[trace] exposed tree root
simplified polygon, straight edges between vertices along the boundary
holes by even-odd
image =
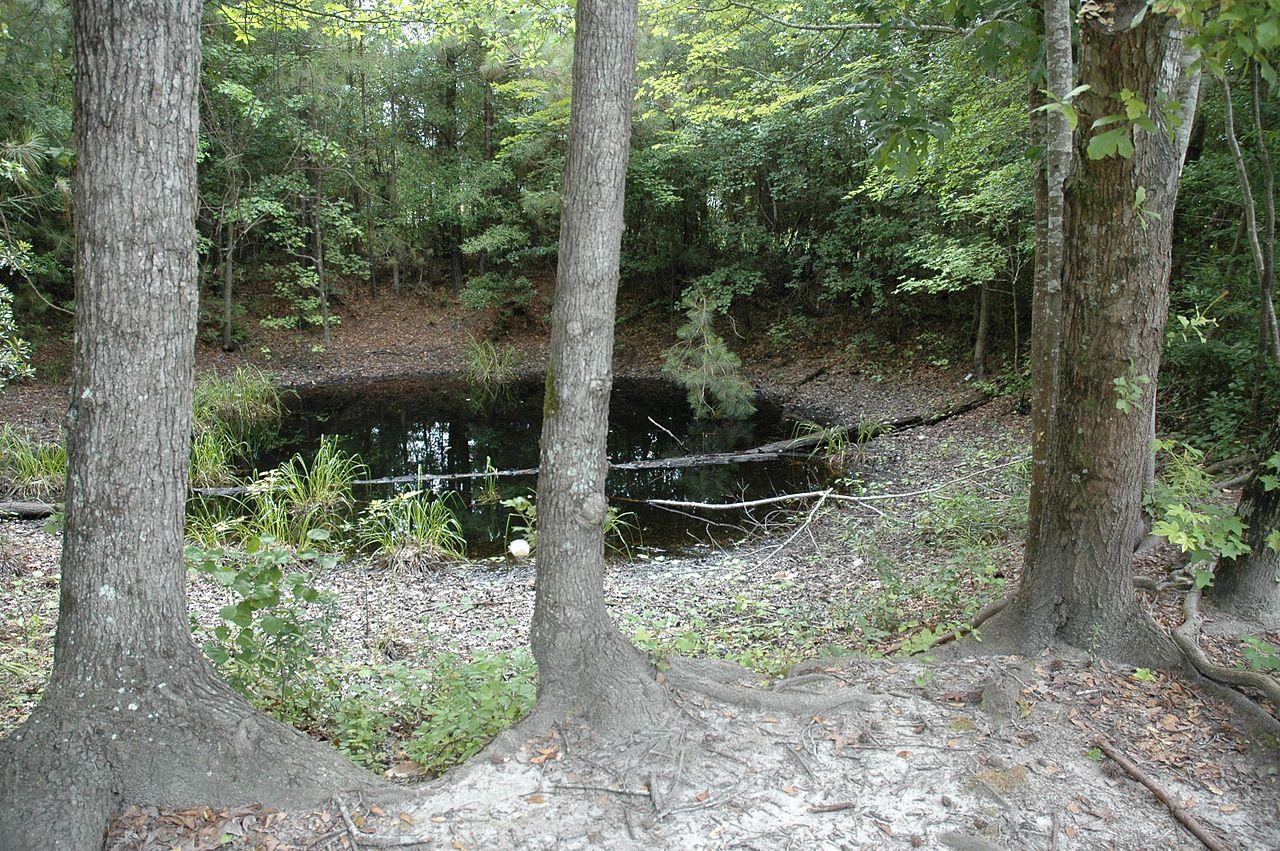
[[[1100,736],[1095,738],[1095,744],[1131,776],[1147,788],[1170,812],[1173,816],[1207,848],[1211,851],[1228,851],[1227,846],[1148,776],[1139,766],[1118,750],[1107,740]]]
[[[775,685],[776,690],[759,689],[737,684],[736,680],[757,677],[753,672],[730,663],[720,663],[715,666],[706,665],[694,660],[677,659],[666,673],[666,680],[675,687],[705,695],[719,701],[751,709],[802,715],[821,714],[842,706],[865,701],[866,695],[860,690],[845,687],[834,693],[798,693],[786,690],[789,686],[811,681],[808,673],[795,678],[796,682],[789,685],[786,679]]]
[[[1209,679],[1234,688],[1249,688],[1259,692],[1273,705],[1273,711],[1280,711],[1280,684],[1273,678],[1260,672],[1244,671],[1215,665],[1199,646],[1198,639],[1203,620],[1199,607],[1202,592],[1196,588],[1185,597],[1183,605],[1184,623],[1174,631],[1174,639],[1186,658],[1198,672]]]

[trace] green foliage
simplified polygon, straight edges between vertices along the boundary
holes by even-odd
[[[1144,496],[1144,504],[1153,521],[1152,534],[1165,538],[1187,555],[1194,571],[1197,588],[1211,584],[1213,564],[1220,557],[1233,558],[1251,551],[1244,540],[1245,527],[1230,506],[1213,501],[1212,478],[1204,469],[1202,452],[1189,445],[1164,439],[1156,443],[1162,465],[1153,490]]]
[[[0,391],[8,382],[32,376],[34,372],[30,364],[30,345],[20,337],[14,319],[12,309],[12,295],[4,285],[0,283]],[[0,243],[0,270],[13,267],[17,261],[5,253],[5,246]]]
[[[317,589],[308,567],[332,568],[335,560],[312,549],[299,549],[284,545],[269,536],[249,538],[241,550],[203,549],[190,545],[187,550],[188,567],[233,592],[237,601],[220,609],[221,623],[212,628],[204,645],[205,653],[221,669],[228,682],[264,707],[307,700],[308,674],[316,669],[316,657],[326,643],[337,599]],[[302,537],[310,543],[322,543],[329,537],[323,530],[312,530]]]
[[[521,356],[518,350],[507,344],[496,344],[490,341],[472,338],[463,350],[463,359],[467,378],[470,383],[484,389],[493,389],[512,382],[518,377]]]
[[[249,441],[264,429],[272,428],[283,412],[283,402],[272,376],[254,367],[242,365],[227,377],[211,373],[203,376],[197,381],[194,393],[193,431],[197,435],[209,432],[222,432],[236,441]]]
[[[15,426],[3,425],[0,429],[0,484],[18,494],[35,498],[43,498],[61,492],[66,476],[66,450],[62,445],[39,442],[27,432]]]
[[[202,488],[234,485],[239,481],[233,470],[234,462],[248,452],[248,445],[235,440],[229,433],[221,429],[196,431],[192,439],[190,458],[189,485],[193,488]]]
[[[677,330],[678,342],[667,351],[663,371],[688,390],[689,401],[696,417],[715,416],[741,420],[754,413],[751,388],[739,373],[741,362],[714,329],[715,299],[723,296],[686,295],[686,323]]]
[[[1256,636],[1245,636],[1241,639],[1245,646],[1243,653],[1249,668],[1255,671],[1266,673],[1280,670],[1280,655],[1276,646],[1269,643]]]
[[[466,307],[476,310],[499,308],[502,315],[509,318],[517,309],[522,309],[528,306],[536,292],[534,286],[527,277],[490,272],[469,279],[460,293],[460,299]]]
[[[421,491],[406,491],[384,500],[372,500],[357,521],[357,541],[364,546],[374,548],[393,567],[413,566],[440,559],[459,559],[464,557],[466,544],[458,518],[443,500]]]

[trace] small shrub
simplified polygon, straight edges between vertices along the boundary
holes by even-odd
[[[491,272],[483,275],[473,277],[468,280],[461,291],[459,297],[463,305],[473,310],[481,310],[489,308],[500,308],[502,313],[509,317],[530,303],[536,291],[529,278]]]
[[[333,515],[347,514],[353,506],[352,484],[367,471],[358,458],[341,450],[335,437],[324,436],[310,464],[299,454],[277,468],[262,475],[249,486],[247,502],[248,514],[244,521],[247,536],[266,535],[280,542],[296,546],[306,546],[310,530],[337,526]]]
[[[329,569],[335,560],[312,549],[295,550],[267,536],[247,539],[242,550],[203,549],[189,545],[186,558],[190,568],[235,593],[236,602],[220,609],[221,623],[211,630],[203,648],[231,684],[261,706],[287,705],[299,699],[298,691],[307,689],[307,674],[316,668],[315,660],[327,642],[336,602],[332,595],[317,590],[307,566],[313,564]],[[315,544],[326,540],[329,533],[315,529],[303,537]]]
[[[1203,468],[1204,453],[1188,444],[1170,440],[1157,441],[1157,450],[1163,463],[1153,489],[1144,496],[1144,505],[1153,522],[1152,534],[1163,537],[1186,553],[1193,570],[1197,587],[1204,587],[1212,583],[1212,565],[1221,555],[1230,558],[1250,552],[1244,540],[1244,526],[1230,506],[1212,501],[1212,476]]]
[[[487,340],[483,341],[472,338],[464,348],[463,355],[466,375],[469,382],[482,388],[494,388],[512,382],[517,376],[521,358],[519,353],[514,347],[507,345],[497,345]]]

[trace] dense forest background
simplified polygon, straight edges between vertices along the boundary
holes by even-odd
[[[780,348],[823,341],[855,357],[906,344],[1016,390],[1025,386],[1033,261],[1032,121],[1041,120],[1042,58],[1030,7],[984,8],[980,28],[954,25],[972,11],[953,4],[909,4],[882,25],[833,26],[829,9],[652,0],[642,5],[638,98],[627,187],[622,296],[625,309],[661,309],[671,315],[670,368],[734,413],[732,339],[753,334]],[[469,309],[491,312],[499,331],[545,321],[556,255],[561,177],[569,113],[572,10],[568,4],[369,4],[361,12],[252,2],[205,5],[201,91],[200,207],[202,340],[229,348],[251,345],[262,327],[293,330],[321,348],[352,298],[447,293]],[[1274,362],[1260,356],[1260,291],[1224,117],[1223,87],[1206,84],[1195,120],[1176,218],[1170,331],[1160,387],[1162,427],[1206,450],[1229,452],[1254,434],[1276,384]],[[70,33],[67,4],[53,0],[3,0],[0,30],[0,286],[7,287],[18,330],[5,332],[13,359],[29,344],[38,355],[68,335],[72,285]],[[1251,86],[1247,70],[1233,89],[1237,140],[1256,187],[1262,187],[1275,110],[1267,81]],[[833,340],[823,323],[854,318],[860,331]]]

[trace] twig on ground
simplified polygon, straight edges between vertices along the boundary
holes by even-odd
[[[631,796],[648,798],[651,794],[649,790],[634,790],[622,788],[583,784],[554,784],[547,789],[551,792],[570,791],[586,791],[599,792],[617,795]]]
[[[857,807],[857,802],[853,801],[842,801],[826,804],[814,805],[809,808],[810,813],[826,813],[843,811]]]
[[[1170,812],[1173,816],[1207,848],[1211,851],[1228,851],[1228,847],[1216,836],[1188,812],[1171,796],[1151,779],[1140,767],[1101,736],[1096,736],[1093,743],[1132,777],[1146,787]]]
[[[756,569],[762,568],[773,558],[788,546],[804,531],[808,528],[827,498],[833,493],[828,489],[814,505],[803,522],[792,534],[757,563]]]

